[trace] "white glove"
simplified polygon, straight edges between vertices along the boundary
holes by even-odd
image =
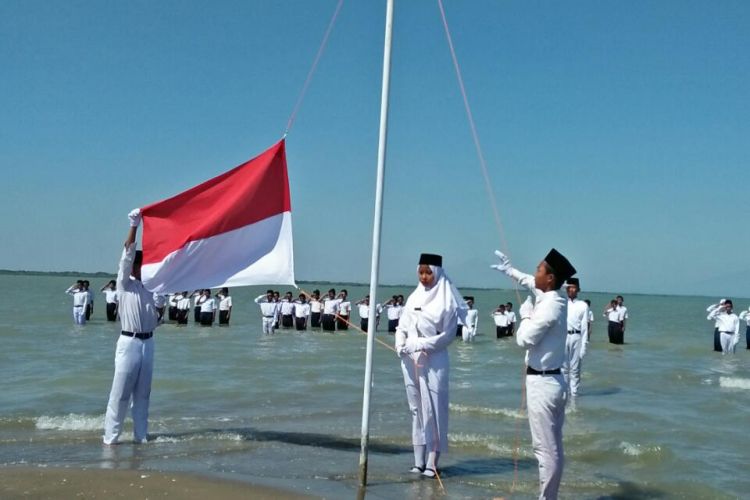
[[[140,224],[142,217],[140,208],[136,208],[136,209],[131,210],[128,215],[129,221],[131,227],[138,227]]]
[[[421,343],[418,337],[408,337],[405,344],[404,348],[404,352],[408,354],[412,354],[420,352],[422,349]]]
[[[504,254],[498,250],[495,250],[495,255],[499,258],[499,263],[491,265],[491,267],[501,272],[508,273],[512,267],[509,258]]]
[[[522,319],[526,319],[530,318],[534,307],[531,296],[527,296],[526,300],[522,304],[519,309],[519,314]]]

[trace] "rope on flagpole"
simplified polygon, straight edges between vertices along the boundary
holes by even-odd
[[[312,65],[309,71],[292,112],[288,120],[284,134],[284,138],[287,136],[296,118],[298,112],[317,67],[318,64],[327,45],[328,40],[343,4],[344,0],[339,0],[331,18]]]
[[[442,0],[437,0],[446,37],[457,78],[472,136],[484,179],[487,193],[491,206],[504,253],[510,257],[507,240],[489,175],[488,170],[465,87],[460,67],[454,47]],[[510,494],[515,491],[518,474],[518,452],[520,445],[518,422],[516,422],[515,441],[513,450],[514,476]],[[526,405],[525,396],[525,376],[522,375],[521,413]],[[515,293],[520,307],[521,297],[517,283],[513,280]]]

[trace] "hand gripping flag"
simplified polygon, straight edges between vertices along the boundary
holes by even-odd
[[[257,157],[233,169],[173,197],[147,206],[141,210],[143,225],[143,262],[141,274],[143,284],[148,290],[158,293],[168,293],[214,287],[271,284],[294,284],[291,208],[284,139]]]

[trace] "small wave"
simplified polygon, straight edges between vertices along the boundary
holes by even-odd
[[[750,379],[741,378],[735,377],[720,377],[719,382],[720,387],[728,388],[743,389],[747,390],[750,389]]]
[[[645,454],[657,454],[661,453],[661,446],[643,446],[639,444],[635,444],[627,442],[621,442],[619,446],[622,451],[625,455],[636,457],[641,456]]]
[[[104,423],[104,415],[96,416],[76,414],[72,413],[64,416],[41,416],[36,419],[35,425],[37,429],[44,430],[62,430],[83,431],[102,430]]]
[[[246,440],[243,436],[237,433],[225,432],[227,433],[201,433],[178,436],[159,436],[153,441],[156,443],[176,443],[200,440],[231,441],[238,442]]]
[[[487,415],[501,415],[510,418],[522,419],[525,418],[525,414],[517,409],[499,408],[495,408],[472,406],[456,404],[450,404],[449,407],[450,411],[461,413],[465,413]]]

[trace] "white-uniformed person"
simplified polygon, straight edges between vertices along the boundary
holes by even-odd
[[[336,327],[336,320],[335,318],[338,313],[340,303],[342,302],[341,298],[337,298],[336,295],[335,289],[329,289],[327,296],[322,299],[323,305],[323,311],[321,321],[323,331],[335,331]]]
[[[262,330],[265,335],[271,335],[275,333],[275,326],[278,314],[279,314],[279,303],[274,301],[274,291],[269,289],[266,294],[262,294],[253,300],[259,305],[262,316]]]
[[[348,299],[348,292],[346,289],[342,289],[339,294],[340,301],[338,307],[338,311],[336,317],[336,326],[338,330],[348,330],[348,326],[350,318],[351,312],[351,303]]]
[[[718,321],[715,321],[714,326],[714,351],[718,352],[722,352],[722,349],[720,339],[719,326]],[[713,311],[724,305],[726,299],[722,298],[718,304],[712,304],[706,308],[706,312],[710,314]]]
[[[467,342],[473,340],[476,335],[478,323],[478,310],[474,308],[474,296],[466,296],[464,299],[467,307],[465,323],[462,329],[462,341]]]
[[[233,305],[231,296],[227,287],[223,287],[217,296],[219,300],[218,308],[219,312],[219,326],[225,326],[229,325]]]
[[[580,290],[580,283],[578,278],[569,278],[566,283],[566,289],[568,297],[567,310],[567,323],[566,356],[562,368],[563,374],[569,387],[569,393],[572,398],[577,397],[580,383],[581,362],[586,353],[589,340],[588,320],[589,316],[589,306],[582,300],[578,299],[578,294]]]
[[[300,293],[297,301],[294,302],[295,330],[300,331],[307,330],[307,326],[311,311],[311,307],[307,300],[305,293]]]
[[[747,310],[743,310],[738,316],[740,320],[744,320],[746,322],[746,326],[745,330],[746,338],[747,349],[750,349],[750,308]]]
[[[722,351],[723,355],[735,352],[736,346],[739,342],[739,333],[740,321],[738,316],[733,313],[733,304],[731,300],[726,299],[723,305],[711,311],[707,317],[708,321],[715,321],[718,326]]]
[[[448,440],[449,388],[449,358],[447,348],[455,338],[455,333],[458,317],[465,317],[466,310],[464,301],[442,269],[442,257],[434,254],[421,254],[417,271],[419,284],[406,301],[395,335],[395,347],[400,357],[409,407],[412,415],[412,439],[415,463],[410,472],[419,473],[430,478],[436,477],[439,454],[447,451]]]
[[[506,305],[501,303],[496,310],[491,313],[491,316],[496,327],[496,338],[499,339],[508,336],[509,320],[508,316],[505,309]]]
[[[158,316],[154,300],[155,296],[144,287],[140,280],[142,256],[140,251],[136,252],[136,232],[141,219],[140,208],[129,212],[130,228],[119,265],[116,283],[119,300],[119,313],[122,332],[117,341],[115,357],[115,371],[105,417],[103,442],[109,445],[119,443],[123,422],[132,399],[132,415],[134,423],[134,442],[143,444],[147,439],[149,403],[153,370],[154,348],[153,332],[158,325]]]
[[[185,291],[178,295],[179,299],[177,302],[177,324],[180,326],[184,326],[188,324],[188,319],[191,307],[191,303],[190,296],[188,291]]]
[[[74,323],[77,324],[82,325],[86,323],[86,312],[88,304],[88,294],[83,287],[83,283],[80,279],[76,284],[70,286],[65,293],[73,296],[73,315]]]
[[[556,292],[576,271],[567,259],[553,248],[538,265],[534,276],[522,273],[512,267],[508,258],[499,251],[495,252],[501,262],[492,266],[520,283],[535,294],[535,304],[531,307],[529,300],[521,306],[519,313],[521,321],[515,336],[518,345],[526,348],[526,388],[527,410],[531,433],[534,453],[539,463],[540,499],[557,499],[564,464],[563,433],[567,387],[561,369],[565,356],[567,312],[567,301]]]
[[[116,280],[110,280],[101,290],[105,295],[106,308],[106,312],[107,320],[112,322],[116,321],[117,317],[117,307],[118,301],[116,287]]]

